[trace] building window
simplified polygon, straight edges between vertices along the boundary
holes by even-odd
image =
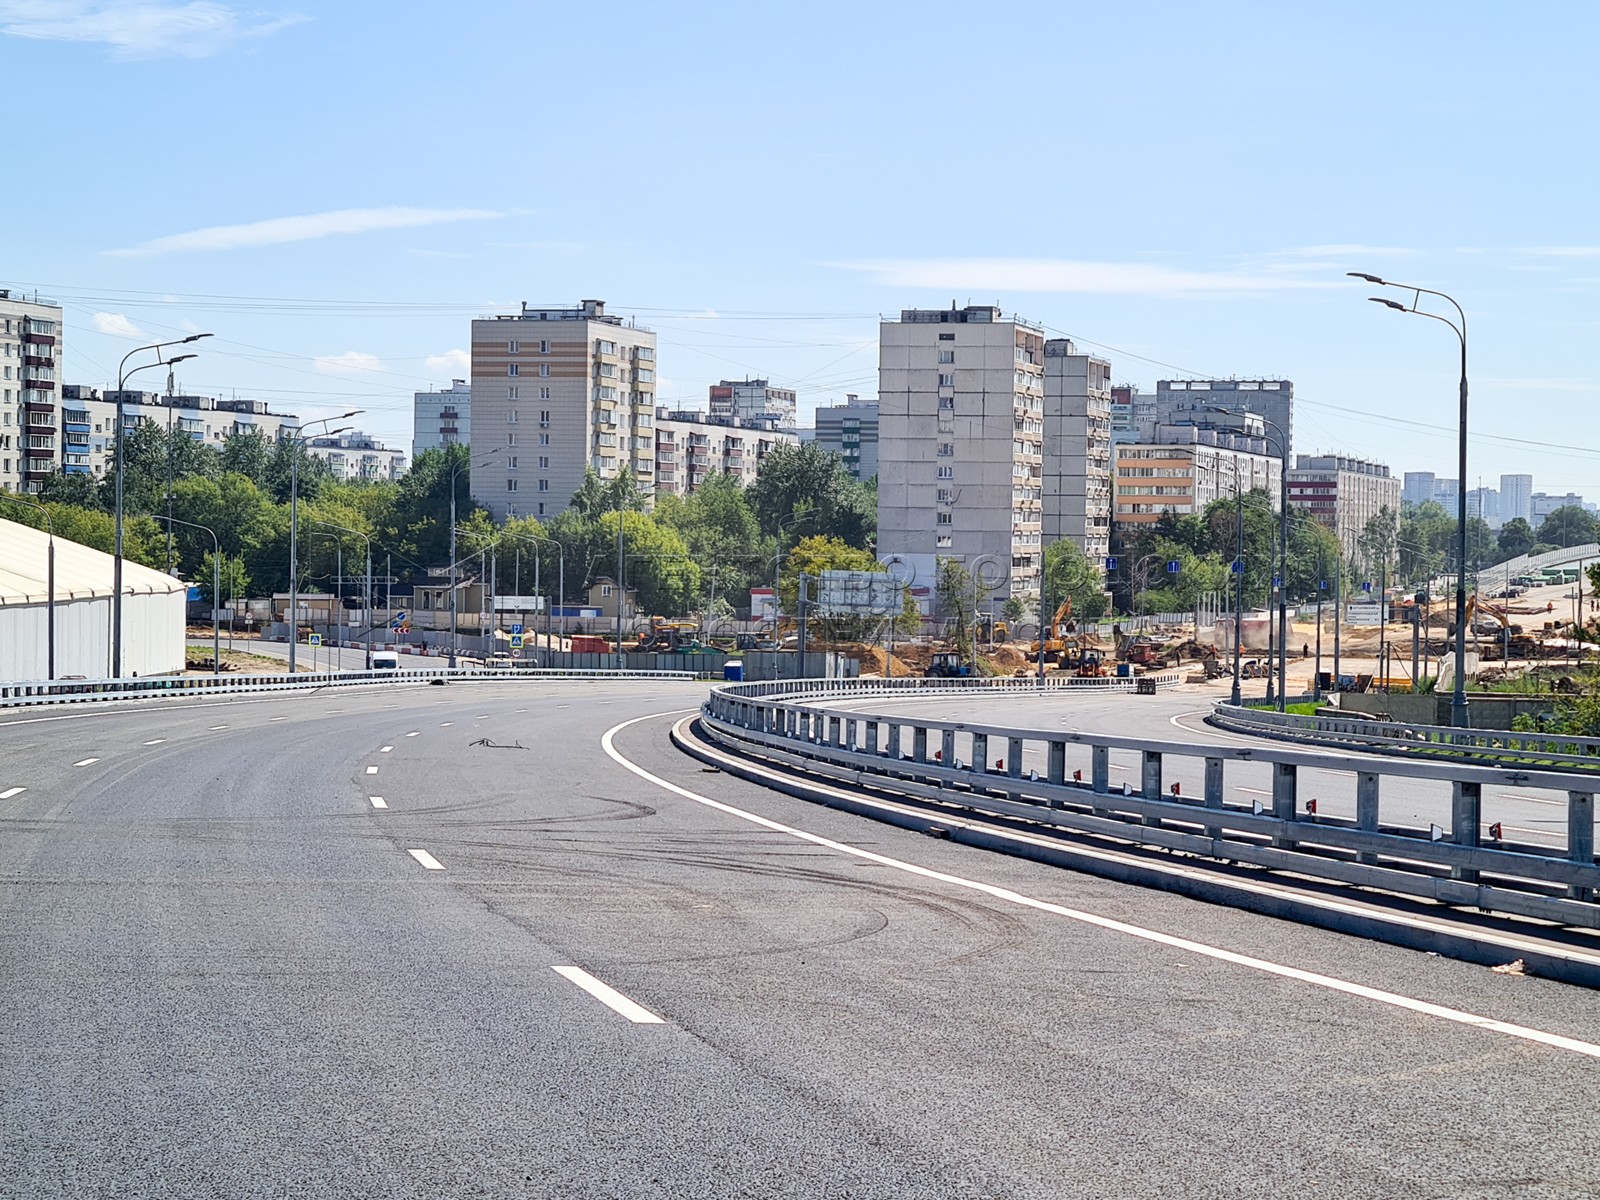
[[[515,340],[510,340],[507,344],[507,349],[508,353],[515,354],[519,352],[519,342]]]
[[[541,363],[539,373],[541,377],[549,377],[551,373],[550,368],[550,364],[546,363]]]
[[[940,364],[953,364],[954,360],[954,354],[953,349],[946,350],[942,348],[939,352],[939,358],[938,360]]]
[[[953,544],[953,539],[951,535],[945,534],[940,534],[936,536],[936,548],[950,548]]]
[[[507,424],[514,424],[518,422],[518,411],[514,409],[508,409],[506,414]]]
[[[550,460],[548,456],[539,456],[539,467],[542,469],[548,469]]]
[[[545,515],[545,505],[543,501],[538,504],[538,515],[542,516]]]
[[[540,479],[538,482],[538,490],[542,492],[549,492],[549,483],[548,479]]]
[[[549,386],[542,386],[539,390],[539,400],[547,400],[551,399],[551,390]]]
[[[518,460],[516,456],[509,456],[507,463],[507,468],[510,470],[514,470],[518,469]]]
[[[612,585],[606,584],[601,584],[601,597],[603,598],[610,597],[612,593]]]
[[[550,435],[547,433],[541,433],[539,436],[539,445],[544,446],[550,446]]]
[[[938,376],[940,388],[952,388],[956,385],[953,374],[941,374]]]
[[[508,479],[506,483],[506,488],[507,492],[513,492],[517,491],[517,480],[513,479]]]
[[[518,393],[518,387],[514,385],[509,385],[507,389],[507,398],[514,400],[519,398]]]
[[[508,433],[507,438],[507,446],[516,446],[516,434],[514,433]]]
[[[954,341],[955,337],[954,333],[941,333],[938,335],[940,341]]]
[[[953,444],[949,443],[939,443],[937,449],[938,456],[945,457],[953,456],[954,450]]]
[[[953,479],[953,467],[945,465],[937,467],[937,478],[943,480]]]
[[[507,368],[507,373],[509,377],[516,377],[519,373],[519,365],[515,363],[510,363]]]
[[[544,354],[548,354],[550,351],[550,342],[546,339],[542,339],[539,344],[539,353]]]
[[[953,514],[949,512],[939,512],[937,515],[937,523],[941,525],[949,525],[953,523]]]
[[[541,426],[548,426],[550,423],[550,410],[540,410],[540,416],[539,418]]]

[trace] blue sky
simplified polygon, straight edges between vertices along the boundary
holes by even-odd
[[[1591,59],[1600,6],[1455,4],[754,4],[324,3],[0,0],[0,73],[18,119],[0,283],[38,290],[67,304],[66,381],[104,385],[135,337],[203,329],[217,334],[179,380],[185,390],[256,396],[310,418],[361,406],[360,426],[409,448],[411,391],[462,375],[471,316],[596,296],[659,331],[663,399],[699,407],[716,378],[763,374],[800,391],[803,408],[875,390],[877,317],[906,307],[993,302],[1105,352],[1120,383],[1190,376],[1290,377],[1297,383],[1296,449],[1374,456],[1394,468],[1453,474],[1457,347],[1444,326],[1365,303],[1373,289],[1343,277],[1352,268],[1443,289],[1465,304],[1472,334],[1472,479],[1528,469],[1541,490],[1600,493],[1600,370],[1591,351],[1600,317],[1600,258]]]

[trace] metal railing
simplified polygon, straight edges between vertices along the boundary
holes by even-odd
[[[714,741],[856,786],[899,792],[993,816],[1017,818],[1127,843],[1282,871],[1437,901],[1600,930],[1600,868],[1594,860],[1594,778],[1538,769],[1509,770],[1463,763],[1365,759],[1284,748],[1185,743],[1051,729],[1029,729],[821,707],[811,701],[850,690],[843,681],[820,694],[792,683],[715,686],[702,709],[702,726]],[[1566,847],[1560,850],[1507,839],[1483,818],[1485,786],[1500,790],[1534,789],[1566,793]],[[1434,781],[1450,788],[1449,828],[1408,826],[1383,820],[1384,780]],[[1354,792],[1354,819],[1330,814],[1301,791],[1300,775],[1305,771],[1333,772]],[[1269,800],[1243,804],[1226,800],[1229,775],[1246,765],[1270,773]],[[1110,784],[1113,751],[1136,759],[1137,787]],[[1196,795],[1183,795],[1176,774],[1203,779]],[[1415,796],[1402,803],[1414,812]]]
[[[1181,683],[1178,672],[1158,672],[1136,677],[1079,677],[1048,672],[1042,682],[1035,676],[944,678],[910,677],[867,679],[848,678],[830,679],[770,680],[739,685],[747,695],[780,696],[793,700],[838,697],[864,698],[909,695],[921,698],[993,692],[1016,693],[1071,690],[1118,692],[1136,691],[1139,680],[1145,680],[1161,691]]]
[[[1211,723],[1222,729],[1323,745],[1345,745],[1374,752],[1436,758],[1444,755],[1516,765],[1557,766],[1571,770],[1600,773],[1600,738],[1413,724],[1357,717],[1290,714],[1220,703],[1215,704]]]
[[[467,667],[463,668],[340,671],[287,674],[152,677],[114,680],[23,681],[0,683],[0,708],[37,705],[85,703],[264,692],[287,692],[336,687],[379,686],[396,683],[424,684],[439,680],[495,680],[534,678],[636,678],[696,680],[696,672],[617,669],[524,668]]]

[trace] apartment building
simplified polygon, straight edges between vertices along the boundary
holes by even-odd
[[[777,426],[788,429],[794,428],[796,423],[796,394],[793,390],[771,387],[767,379],[748,379],[739,381],[723,380],[709,388],[709,413],[716,417],[732,417],[745,420],[772,419]]]
[[[1079,546],[1093,563],[1103,561],[1110,549],[1112,494],[1111,452],[1112,438],[1111,364],[1105,359],[1080,353],[1069,339],[1051,339],[1044,345],[1044,411],[1043,534],[1046,545],[1066,538]]]
[[[57,414],[63,331],[62,309],[57,303],[11,289],[0,289],[0,488],[21,492],[37,492],[60,465],[60,446]]]
[[[1045,439],[1045,338],[1042,330],[987,305],[945,310],[903,310],[899,320],[880,324],[878,555],[902,559],[918,584],[932,586],[941,557],[960,559],[993,601],[1038,593],[1042,573]]]
[[[1111,441],[1113,446],[1120,443],[1137,441],[1154,426],[1157,420],[1157,407],[1155,395],[1141,394],[1139,387],[1133,384],[1114,385],[1111,391]]]
[[[1198,513],[1215,500],[1258,489],[1265,491],[1275,512],[1280,507],[1282,467],[1280,456],[1270,452],[1264,425],[1255,414],[1236,414],[1242,425],[1237,429],[1190,424],[1157,424],[1148,437],[1137,442],[1118,444],[1115,449],[1115,522],[1120,533],[1133,533],[1162,519],[1163,515],[1181,516]]]
[[[470,445],[471,406],[471,388],[465,380],[453,379],[450,388],[414,393],[414,429],[412,453],[414,458],[424,451],[459,443]]]
[[[389,449],[369,435],[356,431],[310,438],[305,444],[306,452],[327,464],[334,478],[344,482],[359,481],[396,481],[406,472],[406,456],[402,451]]]
[[[720,474],[736,478],[744,487],[754,483],[766,458],[780,445],[794,445],[798,440],[795,433],[776,429],[774,420],[750,420],[658,407],[655,414],[655,494],[690,495],[711,475]]]
[[[513,515],[553,516],[568,505],[590,466],[608,481],[627,468],[643,490],[654,491],[655,459],[656,334],[606,312],[603,300],[584,300],[575,308],[536,308],[524,304],[519,313],[472,321],[471,448],[479,464],[472,473],[473,494],[498,521]]]
[[[228,399],[195,395],[168,395],[129,389],[122,393],[125,434],[144,422],[154,423],[165,429],[181,429],[195,440],[219,450],[231,435],[254,431],[273,441],[299,432],[297,415],[273,412],[264,400]],[[100,477],[111,466],[114,452],[117,391],[70,384],[62,387],[63,471]]]
[[[1502,474],[1499,481],[1500,503],[1500,516],[1503,522],[1518,518],[1531,522],[1532,510],[1531,500],[1534,480],[1532,474]]]
[[[802,440],[813,441],[821,448],[839,455],[846,469],[855,479],[863,481],[876,477],[879,469],[879,405],[874,401],[863,402],[857,394],[847,394],[845,405],[820,406],[816,409],[814,429],[801,434]]]
[[[1398,528],[1402,483],[1392,476],[1386,465],[1340,455],[1299,455],[1287,478],[1288,501],[1291,506],[1306,510],[1338,537],[1345,554],[1351,557],[1357,556],[1361,536],[1370,520],[1387,508]]]
[[[1213,413],[1219,410],[1234,413],[1246,412],[1262,417],[1272,452],[1284,457],[1293,447],[1293,382],[1288,380],[1248,379],[1224,380],[1161,380],[1157,381],[1155,421],[1160,424],[1171,424],[1195,413]]]

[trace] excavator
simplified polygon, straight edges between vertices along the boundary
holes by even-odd
[[[638,651],[651,651],[661,653],[692,653],[701,650],[699,638],[699,623],[691,620],[673,620],[659,616],[651,616],[647,627],[639,631],[637,644],[632,648]]]
[[[1540,643],[1523,633],[1523,626],[1511,623],[1505,610],[1482,599],[1475,593],[1468,598],[1465,614],[1468,628],[1472,632],[1475,647],[1486,662],[1504,657],[1519,658],[1540,658]],[[1481,642],[1475,615],[1481,610],[1501,626],[1501,635],[1488,643]],[[1450,627],[1449,634],[1454,637],[1454,628]]]
[[[1046,630],[1040,631],[1044,634],[1042,649],[1046,661],[1059,665],[1077,665],[1082,649],[1077,638],[1068,636],[1076,632],[1076,624],[1072,620],[1072,604],[1070,596],[1059,605]],[[1030,653],[1036,660],[1041,652],[1041,641],[1036,639],[1031,645]]]

